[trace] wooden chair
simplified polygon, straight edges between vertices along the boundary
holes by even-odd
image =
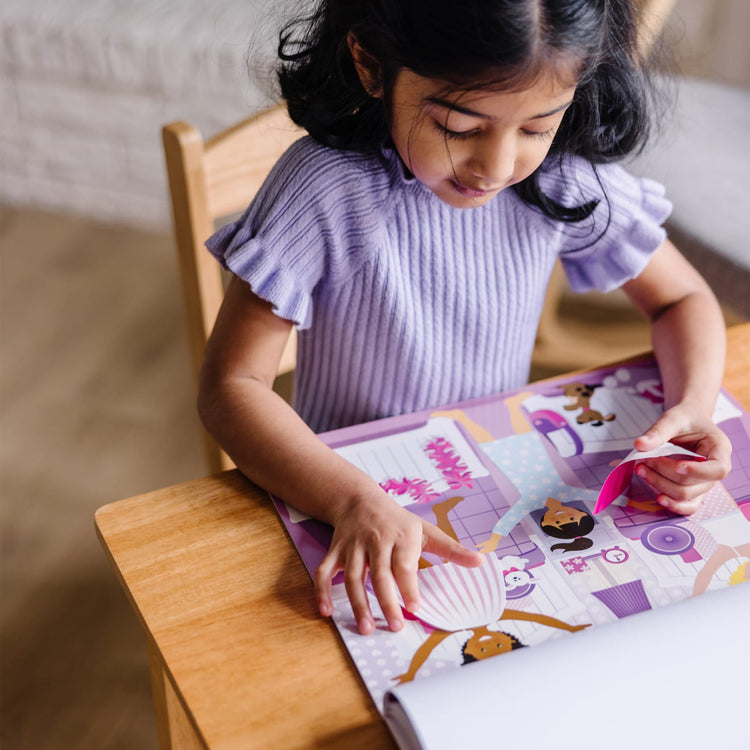
[[[635,0],[639,10],[639,35],[638,44],[642,53],[647,53],[651,48],[656,38],[661,32],[677,1],[678,0]]]
[[[184,122],[175,122],[165,126],[162,132],[172,205],[175,237],[178,253],[191,354],[196,383],[204,350],[224,295],[224,275],[219,265],[210,255],[204,245],[205,240],[222,224],[246,208],[274,164],[289,145],[303,134],[291,121],[282,106],[275,106],[237,124],[205,142],[197,129]],[[205,450],[210,470],[215,472],[234,467],[231,460],[204,430]],[[277,375],[287,377],[282,387],[289,392],[289,375],[295,367],[296,338],[293,332],[283,355]]]

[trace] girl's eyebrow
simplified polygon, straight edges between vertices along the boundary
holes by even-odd
[[[425,101],[429,103],[467,115],[487,120],[494,120],[495,118],[490,115],[476,111],[456,103],[441,98],[436,96],[428,96]],[[547,112],[541,113],[528,118],[530,120],[542,119],[555,114],[569,107],[573,103],[572,99]]]

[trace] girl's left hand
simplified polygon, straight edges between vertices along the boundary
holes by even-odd
[[[713,422],[710,415],[684,402],[667,410],[648,431],[634,441],[634,447],[641,451],[651,450],[668,441],[705,456],[707,460],[703,462],[662,457],[645,459],[637,464],[635,472],[658,493],[657,502],[668,510],[681,515],[689,515],[695,512],[700,505],[704,494],[718,481],[726,477],[731,467],[731,445],[729,439]]]

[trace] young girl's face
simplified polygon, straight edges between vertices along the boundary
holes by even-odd
[[[542,526],[551,526],[560,528],[568,524],[576,524],[587,514],[576,508],[557,503],[555,507],[550,507],[548,511],[542,516],[541,523]]]
[[[547,154],[566,109],[572,102],[575,86],[561,83],[557,75],[542,76],[528,88],[518,91],[499,91],[488,88],[462,91],[448,88],[445,81],[420,76],[403,68],[397,75],[391,95],[391,136],[401,158],[410,171],[441,200],[457,208],[477,207],[487,203],[502,190],[525,179],[540,166]]]

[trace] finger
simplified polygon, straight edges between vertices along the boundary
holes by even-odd
[[[635,439],[633,443],[634,447],[640,451],[646,451],[654,449],[666,442],[683,431],[677,420],[671,416],[670,412],[666,412],[644,433]]]
[[[717,472],[719,473],[718,480],[725,478],[731,469],[731,464],[732,446],[730,440],[723,432],[719,431],[701,440],[695,450],[708,459],[707,463],[716,462]]]
[[[671,442],[694,451],[717,463],[711,467],[715,473],[712,478],[718,480],[723,479],[731,469],[731,460],[732,446],[726,435],[712,424],[705,430],[691,427],[676,411],[671,410],[663,415],[648,431],[634,440],[634,447],[640,451],[652,450],[666,442]]]
[[[677,408],[673,408],[663,413],[647,431],[635,439],[633,444],[636,449],[641,451],[652,450],[667,442],[672,442],[696,450],[697,443],[706,436],[705,430],[699,428],[688,419],[684,410]]]
[[[421,551],[420,547],[407,549],[401,545],[394,549],[392,563],[392,571],[406,610],[413,613],[419,609],[420,601],[417,575],[419,558]]]
[[[714,481],[686,483],[673,480],[661,473],[654,470],[644,462],[636,466],[635,472],[640,477],[660,495],[663,495],[677,503],[687,503],[704,494],[713,486]]]
[[[374,618],[371,612],[365,584],[367,570],[364,557],[364,553],[360,550],[355,550],[346,562],[344,579],[345,587],[355,618],[359,633],[365,636],[374,630]]]
[[[677,484],[686,485],[717,482],[725,477],[724,468],[719,461],[711,460],[701,460],[686,458],[659,457],[640,460],[636,467],[636,474],[639,467],[643,466],[661,476]]]
[[[424,531],[423,550],[437,555],[446,560],[468,567],[478,567],[484,563],[484,557],[480,552],[466,548],[439,529],[435,526],[425,522],[423,527]]]
[[[339,556],[338,551],[332,548],[326,555],[317,568],[314,575],[314,580],[316,599],[319,611],[322,616],[327,617],[333,615],[333,604],[331,594],[331,581],[336,574],[343,569]]]
[[[379,548],[370,558],[370,577],[375,595],[390,629],[395,632],[401,630],[403,626],[403,618],[396,591],[396,585],[391,567],[392,563],[392,550]]]
[[[691,515],[697,511],[703,502],[704,494],[701,494],[689,500],[679,500],[660,493],[657,498],[657,502],[666,509],[674,513],[687,516]]]

